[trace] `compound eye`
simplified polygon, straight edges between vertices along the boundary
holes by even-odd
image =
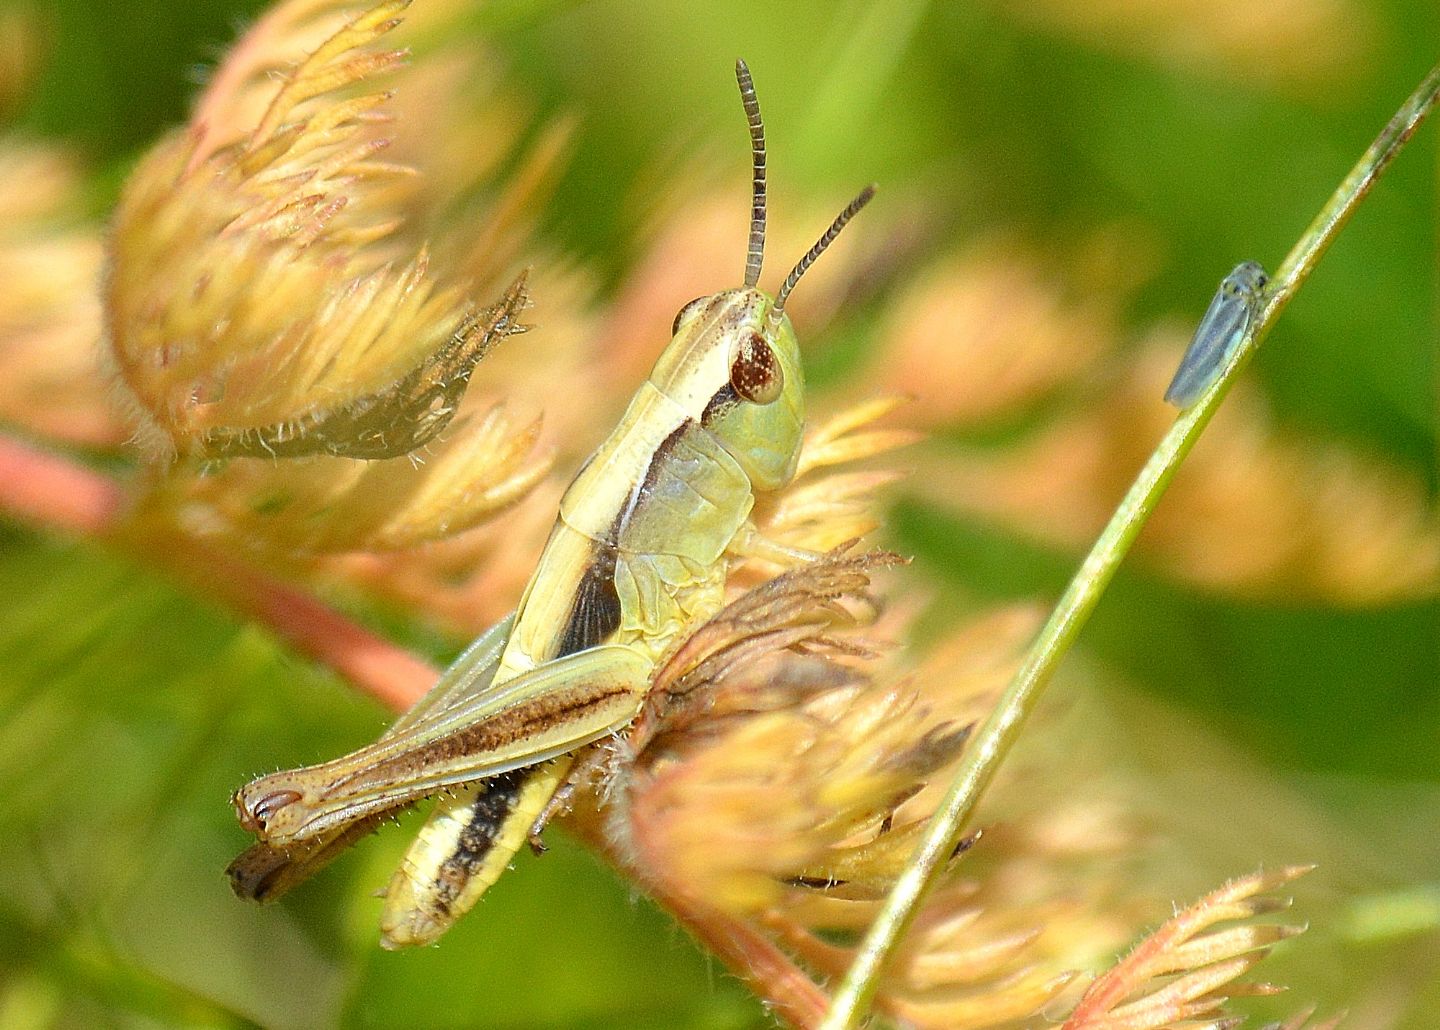
[[[677,335],[682,324],[701,310],[709,299],[707,296],[698,297],[684,305],[678,312],[672,325],[672,336]]]
[[[730,369],[730,384],[738,396],[754,404],[765,405],[771,403],[780,397],[784,386],[783,371],[773,350],[760,333],[751,330],[743,339],[732,361]]]

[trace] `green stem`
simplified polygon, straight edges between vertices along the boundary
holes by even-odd
[[[950,787],[926,829],[924,837],[858,949],[856,957],[836,991],[820,1030],[853,1030],[866,1017],[887,958],[902,939],[926,895],[944,870],[979,800],[1033,710],[1059,662],[1068,651],[1183,460],[1211,418],[1232,383],[1359,204],[1440,98],[1439,66],[1429,74],[1353,168],[1278,268],[1254,324],[1219,377],[1192,407],[1181,414],[1154,451],[1064,593],[1017,674],[966,750]]]

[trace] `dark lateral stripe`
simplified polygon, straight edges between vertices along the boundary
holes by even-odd
[[[556,652],[550,658],[563,657],[605,642],[619,629],[622,614],[621,604],[615,584],[617,552],[613,545],[596,542],[590,559],[577,586],[569,615],[556,645]]]
[[[706,404],[701,416],[701,424],[707,427],[734,407],[739,401],[738,395],[731,384],[727,382],[724,386],[715,393]]]
[[[534,771],[534,767],[527,767],[500,774],[483,782],[470,808],[467,823],[456,842],[455,848],[437,870],[433,883],[432,903],[437,913],[444,917],[449,915],[454,901],[471,877],[481,868],[505,822],[517,803],[526,777]]]
[[[595,540],[588,563],[577,585],[566,624],[558,635],[555,653],[543,657],[547,659],[562,657],[606,642],[618,631],[622,617],[621,604],[615,584],[619,542],[626,525],[644,505],[667,462],[692,422],[686,419],[667,435],[651,455],[645,470],[623,507],[615,514],[604,540]]]
[[[694,422],[686,417],[664,438],[651,455],[644,473],[632,491],[624,508],[616,514],[611,526],[609,536],[612,541],[618,543],[625,527],[645,505],[667,463]]]

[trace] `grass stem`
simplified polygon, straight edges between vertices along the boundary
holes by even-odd
[[[886,961],[903,938],[926,895],[944,871],[980,799],[1038,702],[1057,666],[1069,650],[1177,470],[1236,378],[1359,204],[1440,99],[1440,70],[1438,66],[1424,79],[1337,188],[1275,272],[1256,320],[1221,374],[1192,407],[1181,413],[1149,458],[1040,631],[1019,671],[968,747],[951,784],[915,852],[865,936],[853,962],[835,992],[821,1030],[854,1030],[866,1018]]]

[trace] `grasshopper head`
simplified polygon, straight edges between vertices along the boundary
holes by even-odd
[[[752,140],[752,213],[744,286],[690,301],[676,315],[672,340],[653,370],[650,381],[704,427],[734,457],[758,491],[776,490],[791,481],[798,463],[804,419],[804,380],[796,336],[783,306],[800,278],[849,221],[873,196],[873,187],[866,187],[794,267],[773,299],[757,288],[763,254],[766,206],[766,166],[764,132],[751,75],[743,61],[737,61],[736,73]]]
[[[777,490],[793,477],[798,460],[804,421],[804,382],[797,341],[788,318],[764,292],[743,287],[700,298],[682,307],[675,323],[675,335],[653,370],[650,381],[700,423],[736,460],[758,491]]]

